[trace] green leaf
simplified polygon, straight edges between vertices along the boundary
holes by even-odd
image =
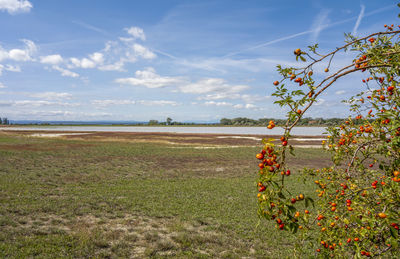
[[[313,207],[315,207],[314,202],[315,201],[311,198],[307,197],[305,199],[305,207],[309,207],[310,203]]]
[[[283,199],[285,199],[286,198],[282,192],[279,192],[278,194],[278,198],[279,197]]]
[[[292,156],[295,156],[294,149],[292,145],[289,145],[289,151]]]
[[[393,238],[392,236],[390,239],[389,237],[389,242],[393,248],[393,249],[397,249],[399,245],[397,239]]]
[[[297,233],[298,229],[298,224],[294,223],[291,225],[293,226],[292,229],[292,233],[295,233],[293,234]]]
[[[291,213],[292,213],[296,212],[296,208],[293,206],[289,205],[288,208]]]
[[[388,228],[390,229],[390,232],[391,236],[397,239],[398,237],[398,231],[393,228],[393,227]]]

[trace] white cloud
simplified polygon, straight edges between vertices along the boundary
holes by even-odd
[[[156,74],[155,70],[152,68],[146,68],[145,70],[141,71],[140,70],[135,72],[136,77],[126,78],[119,78],[114,80],[116,83],[125,84],[136,86],[145,86],[149,88],[157,88],[164,87],[169,85],[178,84],[182,82],[182,79],[177,77],[161,77],[160,75]]]
[[[0,61],[4,60],[9,59],[16,61],[32,61],[33,57],[32,56],[36,53],[37,49],[37,48],[34,42],[29,40],[23,39],[24,40],[20,40],[25,44],[25,48],[23,49],[11,49],[10,51],[4,50],[0,45]]]
[[[265,96],[257,95],[245,94],[233,93],[221,92],[223,93],[208,94],[204,96],[201,96],[196,99],[201,100],[211,100],[230,99],[241,99],[246,103],[262,102],[271,98],[271,96]]]
[[[204,105],[209,106],[233,106],[233,104],[228,102],[218,102],[212,101],[208,101],[204,103]]]
[[[140,100],[136,102],[139,104],[150,106],[163,106],[167,105],[176,106],[180,104],[174,101],[160,100]]]
[[[87,59],[86,57],[81,59],[73,57],[69,59],[72,64],[69,64],[68,67],[71,68],[83,68],[85,69],[98,67],[96,66],[103,64],[104,60],[104,54],[103,54],[99,52],[95,52],[87,56],[89,57]]]
[[[31,94],[28,96],[36,98],[41,98],[47,100],[56,100],[67,99],[71,99],[72,95],[73,94],[68,93],[66,93],[60,92],[62,93],[54,92],[45,92],[41,93],[37,93]]]
[[[73,66],[70,67],[85,68],[94,68],[96,65],[97,64],[93,61],[87,58],[80,59],[76,58],[70,58],[70,60],[73,65]]]
[[[99,52],[96,52],[88,56],[92,59],[90,60],[92,60],[97,64],[102,64],[104,61],[104,56],[103,54]]]
[[[246,105],[242,104],[237,104],[233,106],[234,108],[239,109],[254,109],[257,107],[253,104],[244,104]]]
[[[132,100],[92,100],[91,103],[92,104],[96,106],[100,106],[103,107],[113,105],[124,105],[135,104],[136,102]]]
[[[249,86],[245,85],[229,85],[224,79],[218,78],[206,78],[208,79],[203,79],[198,81],[198,82],[181,86],[179,88],[181,92],[186,93],[198,94],[217,93],[227,94],[234,93],[238,93],[249,88]]]
[[[0,101],[0,106],[5,106],[24,107],[29,107],[27,108],[33,107],[52,106],[78,106],[79,104],[74,103],[54,102],[42,100],[19,100],[15,101]]]
[[[6,64],[8,65],[5,66],[5,70],[7,71],[14,72],[21,72],[21,70],[20,66],[16,65],[15,66],[11,65]]]
[[[151,60],[158,56],[148,48],[140,44],[133,42],[138,38],[144,40],[145,36],[143,30],[137,27],[125,28],[125,31],[129,34],[130,38],[119,37],[119,41],[107,41],[104,48],[100,51],[87,55],[87,57],[81,58],[73,57],[69,58],[69,64],[67,64],[67,68],[71,69],[76,68],[82,68],[86,69],[91,68],[96,68],[102,71],[126,71],[124,67],[126,63],[133,63],[141,59]],[[1,58],[1,51],[0,56]]]
[[[56,65],[52,66],[53,69],[58,71],[61,72],[61,75],[64,76],[76,78],[79,77],[79,74],[76,73],[69,70],[63,68]]]
[[[121,60],[111,64],[105,65],[99,67],[99,70],[106,71],[125,71],[124,66],[124,62]]]
[[[263,58],[238,59],[226,58],[212,58],[198,59],[200,58],[192,59],[176,59],[176,57],[171,57],[176,60],[176,64],[184,66],[196,68],[214,72],[216,71],[220,73],[226,73],[233,68],[237,68],[241,70],[247,70],[253,72],[265,71],[269,69],[274,70],[276,69],[276,64],[284,64],[288,66],[298,66],[298,63],[290,60],[279,59]]]
[[[163,106],[168,105],[175,106],[179,105],[178,103],[174,101],[162,100],[137,100],[139,101],[131,100],[125,100],[113,99],[109,99],[107,100],[92,100],[91,103],[96,106],[104,107],[114,105],[130,105],[137,104],[149,106]]]
[[[31,3],[29,1],[25,0],[0,0],[0,11],[6,11],[11,14],[15,14],[21,12],[29,12],[32,7],[33,7]]]
[[[5,50],[0,46],[0,61],[7,59],[9,56],[7,51]]]
[[[16,61],[26,61],[30,60],[30,58],[27,52],[23,50],[19,49],[11,49],[9,53],[9,58]]]
[[[13,72],[21,72],[21,68],[17,65],[16,66],[8,65],[8,64],[4,66],[5,65],[0,64],[0,77],[2,74],[3,70]]]
[[[337,95],[341,95],[347,92],[344,90],[338,90],[340,91],[336,91],[335,94]]]
[[[249,103],[243,104],[235,104],[228,102],[222,102],[208,101],[204,103],[204,105],[209,106],[226,107],[232,107],[236,109],[257,109],[257,106],[253,104]]]
[[[271,98],[271,96],[252,95],[246,94],[244,95],[240,95],[241,99],[246,103],[250,103],[259,102],[265,101]]]
[[[155,54],[145,47],[139,44],[134,44],[132,48],[133,48],[135,55],[141,57],[145,59],[154,59],[156,56],[156,54]]]
[[[47,64],[56,65],[62,62],[63,62],[63,58],[58,54],[54,54],[56,55],[41,56],[40,58],[40,62],[44,64]]]
[[[41,101],[24,100],[20,100],[22,101],[15,101],[11,102],[11,105],[14,106],[22,106],[37,107],[50,105],[54,104],[52,102],[40,100]]]
[[[146,38],[145,34],[144,33],[143,29],[142,29],[138,27],[132,27],[128,28],[125,28],[124,30],[135,39],[140,39],[144,41]]]
[[[2,88],[6,88],[6,86],[0,82],[0,90]]]

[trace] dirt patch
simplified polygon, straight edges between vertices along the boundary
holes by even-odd
[[[69,136],[74,135],[74,136],[79,135],[86,135],[91,133],[39,133],[37,134],[33,134],[30,136],[35,137],[45,137],[52,138],[65,136]]]
[[[133,142],[143,142],[166,144],[174,145],[205,146],[260,146],[261,140],[262,138],[275,139],[275,143],[280,143],[278,135],[243,135],[221,134],[211,134],[175,133],[139,132],[78,132],[72,133],[64,131],[17,131],[19,132],[5,130],[1,132],[8,134],[17,134],[27,136],[37,136],[39,135],[43,137],[50,136],[58,136],[59,138],[80,140],[97,141],[110,141]],[[321,146],[321,141],[325,138],[322,136],[296,136],[295,138],[291,139],[289,144],[296,146]]]

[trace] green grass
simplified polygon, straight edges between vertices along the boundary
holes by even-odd
[[[203,149],[155,144],[110,142],[95,142],[23,137],[16,135],[0,135],[0,257],[20,258],[37,256],[42,258],[67,257],[75,258],[92,257],[181,257],[212,258],[265,257],[280,258],[289,256],[293,238],[289,233],[276,230],[274,224],[259,220],[256,214],[256,194],[257,162],[254,157],[259,148],[250,147],[215,149]],[[290,160],[295,168],[321,163],[321,157],[326,159],[328,155],[314,149],[302,149],[297,158]],[[298,186],[295,173],[289,178],[298,191],[311,195],[309,186]]]

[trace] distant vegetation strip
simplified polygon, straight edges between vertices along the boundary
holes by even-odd
[[[150,120],[147,122],[139,122],[135,121],[131,122],[127,121],[122,122],[102,121],[97,122],[67,121],[16,121],[6,119],[0,120],[0,124],[27,125],[64,125],[85,126],[89,125],[94,126],[125,126],[129,125],[133,126],[266,126],[270,120],[273,120],[277,126],[283,126],[286,121],[285,119],[264,118],[254,119],[243,117],[238,117],[233,119],[223,118],[218,122],[212,122],[208,123],[204,122],[182,122],[174,121],[168,117],[166,121]],[[347,119],[341,118],[312,118],[308,117],[306,118],[302,118],[297,125],[300,126],[335,126],[342,123]]]

